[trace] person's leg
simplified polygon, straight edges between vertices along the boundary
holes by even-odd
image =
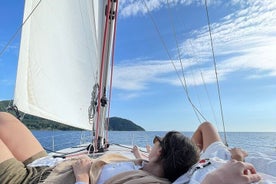
[[[44,151],[43,147],[41,145],[38,141],[33,135],[30,130],[27,129],[27,127],[11,114],[3,112],[0,112],[0,145],[1,151],[0,156],[1,156],[0,160],[4,161],[5,160],[14,156],[18,161],[24,161],[38,153]]]
[[[214,126],[211,123],[207,122],[203,122],[194,133],[191,139],[195,144],[199,147],[200,151],[205,151],[208,146],[214,142],[219,141],[221,141],[221,139],[217,131]]]
[[[0,154],[0,163],[1,163],[9,159],[14,157],[10,151],[7,147],[2,141],[0,138],[0,151],[1,149]]]

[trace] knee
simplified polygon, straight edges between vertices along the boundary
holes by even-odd
[[[201,130],[206,129],[204,130],[209,129],[215,129],[214,125],[212,123],[205,121],[207,122],[202,122],[204,123],[200,124],[200,126],[199,126]]]
[[[202,127],[213,127],[212,123],[211,123],[207,121],[202,123],[199,125]]]

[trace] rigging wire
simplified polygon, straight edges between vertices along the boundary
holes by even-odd
[[[215,112],[213,106],[211,102],[211,100],[207,87],[206,83],[203,76],[202,72],[200,72],[202,81],[203,81],[204,88],[208,99],[209,105],[210,105],[214,120],[218,128],[217,118],[215,114]]]
[[[213,115],[213,117],[217,127],[218,127],[218,123],[217,118],[215,114],[214,107],[212,103],[211,104],[211,99],[209,93],[206,83],[204,79],[204,77],[201,69],[199,69],[200,74],[201,76],[201,80],[204,86],[204,90],[206,94],[209,104],[210,107]],[[197,56],[194,52],[192,43],[191,42],[190,40],[189,42],[191,49],[192,47],[191,51],[193,54],[195,58],[195,62],[198,63],[199,63],[199,60]],[[198,98],[199,102],[200,104],[200,98]],[[193,76],[194,78],[194,75]]]
[[[206,121],[206,118],[202,115],[204,114],[198,113],[199,111],[195,106],[190,97],[188,89],[187,82],[185,75],[183,64],[181,57],[179,45],[176,34],[175,27],[173,21],[173,17],[171,16],[171,12],[169,13],[171,20],[171,24],[173,32],[174,38],[177,48],[178,55],[178,59],[180,63],[181,67],[181,71],[184,83],[184,88],[186,95],[188,99],[188,100],[192,106],[196,116],[197,116],[197,118],[199,122],[200,124],[201,122],[198,114],[200,114],[202,118]],[[169,10],[171,9],[169,4],[168,0],[167,1],[167,5]]]
[[[0,56],[2,55],[14,40],[18,34],[19,32],[31,16],[37,8],[42,1],[43,0],[40,0],[37,4],[33,9],[31,12],[23,22],[17,29],[16,31],[12,36],[4,47],[0,52]]]
[[[159,37],[166,52],[171,61],[179,79],[184,89],[189,102],[193,108],[195,112],[196,112],[206,121],[206,119],[194,104],[191,99],[187,88],[187,84],[183,67],[182,61],[180,55],[179,46],[177,40],[173,23],[172,24],[175,39],[178,51],[178,55],[181,66],[182,71],[183,81],[182,81],[180,76],[175,65],[169,52],[165,42],[161,35],[161,34],[156,23],[153,18],[145,1],[146,0],[143,0],[143,2],[152,21],[156,30],[158,33]],[[217,70],[216,62],[215,57],[214,51],[213,40],[211,31],[210,22],[207,4],[207,0],[205,0],[205,5],[208,23],[209,33],[211,44],[213,60],[215,71],[216,78],[216,82],[219,100],[220,108],[220,112],[222,120],[224,132],[224,136],[225,144],[228,146],[226,135],[225,127],[225,123],[224,118],[222,104],[221,95],[218,77]],[[169,4],[168,0],[167,1],[168,6],[169,8]],[[197,115],[198,119],[200,118]]]
[[[195,110],[197,115],[197,113],[206,121],[207,121],[203,115],[193,103],[189,95],[187,88],[186,79],[184,83],[182,79],[181,78],[179,72],[178,72],[174,62],[173,61],[172,56],[171,56],[164,40],[162,37],[159,29],[151,14],[149,9],[145,1],[146,0],[142,0],[144,4],[151,19],[152,23],[153,23],[156,30],[157,31],[162,44],[171,62],[178,77],[179,81],[180,81],[183,88],[186,94],[188,100],[190,104],[193,108],[194,112]]]
[[[223,111],[221,96],[220,87],[218,77],[217,70],[217,66],[214,52],[214,48],[212,35],[210,23],[209,13],[208,9],[207,0],[205,0],[205,7],[206,13],[208,24],[209,33],[211,45],[213,61],[215,72],[217,88],[218,95],[220,107],[220,111],[223,125],[223,129],[224,133],[225,144],[228,146],[227,140],[226,138],[226,134],[224,118]]]
[[[40,0],[33,9],[27,17],[23,22],[16,30],[15,32],[11,37],[7,43],[7,45],[6,43],[4,47],[0,52],[0,58],[3,55],[6,50],[14,40],[22,29],[25,24],[29,19],[35,11],[42,1],[43,0]],[[10,99],[9,104],[7,108],[8,110],[10,109],[14,111],[15,112],[18,119],[23,120],[23,119],[25,115],[25,113],[22,114],[24,115],[20,115],[18,110],[16,106],[12,106],[11,103],[13,103],[13,100],[11,100]],[[14,109],[15,107],[16,109],[16,110]]]

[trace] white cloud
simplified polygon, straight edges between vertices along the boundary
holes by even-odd
[[[113,87],[116,88],[127,90],[142,90],[146,88],[148,83],[152,82],[152,81],[156,80],[156,78],[163,74],[169,73],[174,71],[174,69],[169,61],[145,61],[147,62],[140,61],[139,63],[137,62],[133,64],[118,65],[114,67],[114,80]]]
[[[275,76],[276,72],[276,36],[276,1],[272,0],[250,0],[246,2],[242,1],[232,0],[232,4],[239,4],[242,8],[222,18],[221,21],[215,22],[211,25],[218,72],[219,80],[227,79],[227,76],[234,72],[253,69],[259,71],[257,77],[255,73],[248,73],[247,78],[261,77]],[[125,90],[145,90],[151,82],[168,83],[172,85],[180,85],[179,79],[176,76],[171,61],[145,61],[132,62],[132,64],[115,66],[114,79],[114,87]],[[182,55],[184,56],[183,63],[185,63],[184,69],[189,69],[189,72],[185,73],[186,79],[188,85],[199,85],[203,83],[201,76],[201,72],[205,83],[214,83],[216,80],[214,73],[208,28],[206,26],[198,30],[194,30],[191,34],[193,36],[185,40],[181,45]],[[127,1],[123,1],[123,7],[122,14],[125,10],[125,16],[143,12],[141,1],[130,1],[129,5]],[[163,0],[158,1],[148,1],[152,10],[160,8],[166,4]],[[188,4],[192,1],[185,1],[175,0],[174,3]],[[127,13],[126,8],[132,6],[137,6],[135,8]],[[177,69],[181,72],[180,64],[178,62]],[[211,1],[218,4],[221,1]],[[200,1],[195,1],[201,3]]]
[[[6,79],[2,79],[1,81],[0,79],[0,86],[3,86],[1,87],[6,86],[13,86],[14,85],[14,81]]]
[[[246,69],[250,68],[269,71],[273,75],[276,71],[276,56],[275,52],[276,48],[276,40],[275,36],[276,32],[276,20],[275,16],[276,12],[276,2],[272,0],[269,4],[266,0],[266,4],[262,1],[255,1],[252,6],[224,17],[223,21],[215,23],[211,25],[215,49],[215,54],[217,58],[232,55],[229,59],[217,59],[220,71],[233,72],[242,69]],[[206,55],[211,59],[210,48],[210,38],[206,27],[194,32],[195,37],[185,41],[182,46],[182,52],[191,57],[196,56],[200,62],[206,62]]]
[[[138,92],[129,92],[128,90],[128,93],[116,93],[116,98],[113,99],[122,100],[127,100],[137,98],[141,96],[142,95]]]
[[[172,7],[182,5],[187,6],[193,4],[199,5],[203,5],[205,0],[121,0],[120,2],[120,6],[119,11],[120,17],[126,17],[146,14],[149,11],[155,11],[168,6],[168,2],[171,8]],[[208,0],[208,5],[218,4],[222,3],[222,0]]]

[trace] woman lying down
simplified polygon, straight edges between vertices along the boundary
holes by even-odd
[[[219,145],[220,139],[216,132],[210,123],[205,123],[201,124],[191,139],[176,131],[170,131],[162,138],[158,138],[154,140],[154,144],[152,148],[147,161],[140,159],[130,160],[120,155],[110,154],[95,160],[85,156],[69,160],[65,160],[55,166],[39,166],[35,164],[37,160],[47,156],[46,152],[29,130],[18,120],[8,113],[0,112],[0,184],[7,184],[51,183],[82,184],[98,184],[103,183],[107,184],[118,183],[132,184],[143,183],[159,183],[163,184],[176,182],[185,183],[203,183],[207,184],[212,183],[249,183],[261,181],[261,175],[257,174],[255,168],[251,164],[233,160],[224,164],[211,172],[202,175],[196,178],[196,173],[202,169],[210,167],[209,159],[201,160],[199,154],[202,150],[206,156],[212,156],[207,155],[209,148],[215,147]],[[244,153],[240,151],[233,151],[232,158],[238,160],[243,160]],[[183,175],[185,180],[181,181]],[[183,173],[187,173],[186,177]]]

